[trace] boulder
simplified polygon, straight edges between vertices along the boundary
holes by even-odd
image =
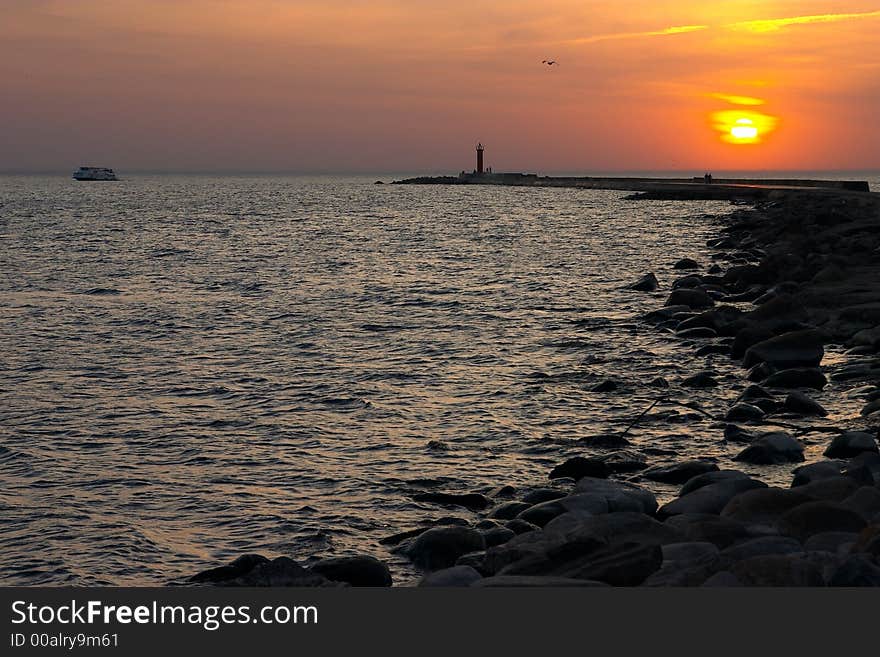
[[[806,541],[810,536],[820,533],[831,531],[860,532],[867,524],[860,514],[837,503],[824,501],[816,501],[800,505],[784,513],[777,522],[778,529],[783,535],[790,536],[802,542]]]
[[[552,470],[549,476],[552,479],[567,477],[568,478],[578,479],[585,477],[607,478],[610,473],[608,466],[599,459],[577,456],[569,459]]]
[[[794,477],[791,486],[792,488],[805,485],[821,479],[834,478],[841,476],[842,467],[839,463],[831,461],[822,461],[794,468]]]
[[[428,530],[416,537],[406,551],[409,558],[418,566],[427,570],[439,570],[453,566],[458,558],[466,553],[479,551],[485,549],[485,540],[479,531],[470,528],[457,526],[446,527],[436,527]]]
[[[392,585],[392,577],[388,566],[374,557],[367,555],[357,555],[322,559],[312,564],[309,569],[332,581],[344,582],[355,587],[388,587]]]
[[[613,586],[637,586],[661,567],[663,558],[660,546],[632,543],[606,549],[567,563],[561,566],[557,574],[562,577],[604,582]]]
[[[727,503],[738,494],[750,489],[767,487],[764,483],[751,479],[740,479],[736,478],[722,481],[704,486],[671,501],[658,509],[658,516],[662,518],[687,513],[706,513],[719,514]]]
[[[762,325],[747,325],[735,332],[735,337],[731,349],[731,357],[735,359],[740,359],[744,357],[748,349],[754,345],[771,338],[775,335],[772,330]]]
[[[643,476],[647,479],[664,483],[679,484],[683,484],[688,481],[699,475],[720,470],[716,464],[700,460],[690,460],[670,465],[654,467],[644,471]]]
[[[610,471],[615,474],[632,472],[644,470],[648,467],[645,457],[637,452],[622,450],[609,453],[598,458],[607,465]]]
[[[495,507],[489,512],[488,517],[506,520],[514,519],[520,513],[531,506],[529,503],[514,501],[509,501]]]
[[[679,260],[674,264],[673,268],[677,270],[695,270],[700,268],[699,263],[692,259],[688,258],[684,258]]]
[[[880,568],[864,555],[851,555],[835,570],[829,579],[828,585],[836,587],[880,587]]]
[[[800,586],[813,587],[825,585],[820,566],[796,555],[766,555],[754,557],[740,561],[733,565],[730,570],[737,580],[748,586],[773,587],[793,587]]]
[[[505,523],[505,527],[509,529],[518,535],[541,529],[538,526],[528,522],[519,518],[514,518]]]
[[[665,304],[668,307],[681,305],[693,309],[704,309],[714,306],[715,300],[705,292],[699,289],[680,288],[672,291]]]
[[[859,513],[866,521],[870,522],[876,518],[880,518],[880,489],[874,486],[865,486],[861,487],[841,502],[843,506]]]
[[[434,572],[427,575],[419,582],[419,587],[466,587],[483,578],[479,572],[472,567],[466,566],[455,566]]]
[[[721,512],[721,516],[748,523],[769,524],[774,524],[781,515],[795,507],[813,501],[813,498],[791,489],[786,489],[769,487],[746,491],[731,499]]]
[[[615,391],[619,388],[619,384],[615,381],[610,379],[606,379],[597,384],[591,388],[591,392],[603,393]]]
[[[476,493],[456,494],[437,492],[424,492],[413,495],[413,501],[463,507],[472,510],[477,511],[485,509],[492,506],[493,502],[490,498],[484,495]]]
[[[773,337],[753,345],[746,351],[743,362],[745,367],[749,368],[763,361],[781,370],[793,368],[810,368],[819,366],[824,355],[823,345],[827,338],[820,331],[809,330],[794,331]]]
[[[757,439],[756,435],[735,424],[726,424],[724,431],[724,440],[728,442],[743,443],[750,443]]]
[[[724,419],[729,422],[753,422],[762,420],[765,415],[764,411],[760,408],[751,404],[739,403],[729,409]]]
[[[657,510],[657,500],[653,493],[631,483],[613,480],[606,480],[590,477],[583,477],[576,483],[576,490],[581,493],[599,496],[604,498],[608,506],[609,511],[613,513],[618,511],[635,510],[651,515]]]
[[[205,570],[190,577],[188,581],[195,583],[216,583],[228,581],[244,575],[252,570],[257,566],[268,562],[269,560],[264,556],[257,554],[246,554],[237,558],[229,564]]]
[[[715,514],[681,514],[668,518],[664,523],[681,532],[688,541],[709,542],[722,549],[736,543],[751,539],[756,536],[754,528],[735,520],[720,517]]]
[[[854,493],[855,493],[859,486],[859,482],[851,478],[844,476],[822,478],[798,487],[796,491],[817,500],[836,502],[841,502]]]
[[[326,586],[331,583],[321,575],[303,567],[290,558],[281,556],[258,564],[247,572],[233,579],[222,582],[223,586],[250,587],[307,587]]]
[[[865,432],[852,431],[846,432],[835,437],[824,452],[825,456],[831,458],[850,458],[858,455],[864,452],[878,453],[878,445],[874,434]]]
[[[869,416],[874,414],[880,410],[880,399],[872,401],[868,403],[859,411],[862,416]]]
[[[509,528],[503,527],[498,527],[482,531],[485,544],[487,548],[505,543],[515,537],[517,534]]]
[[[756,464],[779,464],[793,462],[802,462],[804,458],[803,454],[804,448],[802,444],[788,434],[780,432],[765,434],[757,439],[737,455],[733,460]]]
[[[730,564],[758,556],[796,554],[803,554],[804,548],[800,542],[790,537],[778,536],[763,536],[745,541],[726,548],[721,552],[721,557]]]
[[[737,470],[718,470],[717,467],[713,470],[709,471],[697,475],[686,481],[679,493],[679,497],[705,486],[727,480],[734,479],[750,479],[749,475]]]
[[[774,395],[759,385],[755,384],[750,384],[739,396],[737,401],[748,402],[761,399],[772,400],[774,399]]]
[[[532,505],[565,497],[567,493],[561,490],[553,488],[536,488],[525,493],[522,498],[522,502]]]
[[[814,400],[805,394],[799,391],[793,391],[787,395],[783,408],[787,411],[795,414],[807,416],[817,416],[824,417],[828,415],[827,410]]]
[[[603,496],[586,493],[573,495],[535,505],[521,512],[517,517],[535,525],[542,527],[558,516],[571,511],[585,512],[592,515],[603,514],[609,512],[609,505]]]
[[[651,272],[644,275],[634,282],[628,285],[627,288],[632,290],[650,292],[657,290],[659,286],[659,282],[655,274]]]
[[[703,371],[686,378],[682,381],[682,385],[686,387],[703,388],[717,387],[719,383],[712,373]],[[686,337],[682,335],[681,337]]]
[[[829,552],[835,554],[846,554],[850,552],[852,547],[856,542],[858,538],[858,534],[853,532],[833,532],[823,532],[812,536],[805,542],[804,547],[805,551],[810,552]]]
[[[844,470],[845,476],[865,485],[876,485],[880,484],[880,455],[872,452],[863,452],[852,458]]]
[[[827,379],[818,368],[797,368],[795,369],[787,369],[771,374],[763,380],[762,385],[772,388],[788,389],[801,388],[808,388],[818,390],[822,390],[827,384]]]

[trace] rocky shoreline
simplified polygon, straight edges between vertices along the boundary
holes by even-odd
[[[753,207],[743,207],[725,218],[720,236],[710,242],[716,262],[706,269],[686,258],[675,264],[681,275],[669,288],[665,305],[644,317],[649,323],[695,345],[695,364],[701,357],[730,358],[742,364],[741,394],[716,423],[717,440],[736,447],[735,461],[745,469],[770,463],[792,468],[789,487],[769,486],[753,473],[738,469],[720,469],[713,459],[698,458],[654,467],[632,450],[624,432],[595,437],[584,445],[584,454],[562,462],[549,473],[550,483],[522,492],[507,486],[475,493],[424,492],[417,501],[475,512],[478,521],[449,516],[383,539],[385,547],[406,557],[424,573],[420,586],[880,586],[880,455],[877,442],[880,408],[880,201],[872,194],[811,194],[777,191]],[[391,586],[389,566],[368,554],[324,559],[305,566],[289,558],[244,555],[230,564],[199,573],[185,583],[227,586]],[[832,423],[815,395],[829,384],[829,378],[862,406],[859,417]],[[720,386],[716,371],[698,368],[679,382],[657,381],[659,404],[696,389]],[[642,485],[646,480],[679,486],[678,495],[663,503]],[[629,286],[632,293],[664,290],[651,272]],[[805,438],[824,441],[823,458],[806,464]],[[843,361],[830,371],[823,363],[830,347],[846,350]],[[633,409],[633,427],[649,410]]]

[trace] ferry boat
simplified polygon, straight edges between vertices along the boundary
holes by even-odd
[[[73,179],[80,181],[117,181],[118,179],[113,169],[100,167],[81,167],[73,173]]]

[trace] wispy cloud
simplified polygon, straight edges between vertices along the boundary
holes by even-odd
[[[812,15],[769,19],[742,21],[725,25],[726,29],[745,30],[755,32],[769,32],[776,31],[789,26],[822,23],[826,23],[875,18],[880,18],[880,10],[868,12]]]
[[[597,35],[568,40],[563,42],[567,44],[578,45],[594,43],[611,40],[632,39],[659,36],[664,36],[690,33],[709,29],[708,25],[687,25],[683,26],[674,26],[658,30],[638,32],[616,33]]]
[[[763,99],[747,96],[718,93],[714,93],[709,95],[712,98],[724,101],[725,102],[736,105],[751,106],[758,106],[766,103]]]

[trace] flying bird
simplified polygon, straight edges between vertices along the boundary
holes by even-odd
[[[548,66],[558,65],[556,61],[554,60],[542,60],[542,64],[546,64]]]

